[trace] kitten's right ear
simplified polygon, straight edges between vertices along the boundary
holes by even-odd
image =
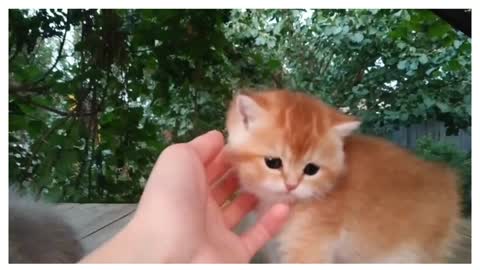
[[[236,97],[235,102],[236,108],[241,117],[244,127],[248,130],[257,123],[263,114],[264,110],[257,104],[255,100],[250,97],[246,95],[241,94]]]

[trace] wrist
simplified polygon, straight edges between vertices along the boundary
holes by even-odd
[[[166,255],[163,254],[162,249],[158,249],[150,246],[152,239],[148,236],[144,234],[144,230],[133,221],[132,219],[128,224],[109,240],[93,251],[79,262],[82,263],[163,263],[169,261]]]

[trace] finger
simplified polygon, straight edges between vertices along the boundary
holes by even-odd
[[[251,194],[247,194],[245,193],[236,198],[231,204],[227,206],[223,212],[224,217],[224,221],[227,227],[231,228],[237,225],[242,219],[245,216],[252,210],[253,210],[257,202],[256,198]]]
[[[211,185],[218,181],[220,177],[224,176],[230,168],[230,164],[228,162],[227,156],[225,148],[223,148],[220,152],[215,158],[207,167],[206,173],[207,177],[208,184]]]
[[[195,151],[198,155],[203,164],[207,164],[211,162],[216,155],[220,152],[224,145],[224,141],[223,134],[218,131],[214,130],[200,136],[194,139],[188,143]]]
[[[239,183],[238,178],[234,177],[236,176],[232,176],[223,181],[217,186],[212,190],[212,195],[214,199],[219,206],[222,206],[225,202],[239,187]]]
[[[144,193],[151,194],[146,197],[153,203],[158,202],[159,196],[168,201],[170,200],[177,208],[188,209],[202,209],[208,196],[209,189],[206,183],[206,178],[203,165],[198,158],[192,147],[186,144],[175,144],[166,148],[159,157],[156,162],[147,182]],[[175,194],[182,194],[188,198],[188,200],[182,199],[178,199],[183,196],[175,196]],[[146,200],[143,195],[142,199]]]
[[[150,177],[158,179],[163,182],[173,183],[178,182],[179,179],[187,179],[191,182],[192,177],[197,177],[204,172],[203,164],[199,160],[195,152],[192,147],[186,144],[175,144],[164,149],[158,158],[151,173]],[[169,175],[175,175],[175,174],[183,176],[176,177],[166,176]],[[185,165],[186,163],[189,169],[187,170],[182,169]],[[202,177],[207,177],[204,173]],[[178,181],[169,181],[173,179]]]
[[[288,215],[289,211],[289,206],[284,204],[275,204],[269,211],[249,230],[242,235],[241,239],[250,257],[251,257],[266,244],[266,242],[273,238],[280,230],[287,220]]]

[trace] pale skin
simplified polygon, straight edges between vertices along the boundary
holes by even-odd
[[[242,194],[229,204],[222,207],[227,200],[239,187],[238,180],[232,175],[219,185],[211,188],[215,181],[230,169],[225,159],[223,135],[216,130],[200,136],[188,143],[173,145],[164,150],[158,159],[151,173],[135,214],[131,221],[114,237],[83,259],[81,263],[247,263],[264,244],[277,234],[287,219],[289,207],[283,204],[274,205],[255,225],[242,235],[238,235],[231,230],[256,206],[256,200],[251,194]]]

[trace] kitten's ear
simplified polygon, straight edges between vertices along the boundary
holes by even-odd
[[[236,108],[241,117],[244,127],[247,129],[251,128],[251,126],[255,124],[263,114],[264,110],[257,104],[255,100],[248,96],[240,94],[236,98],[235,102],[236,104]]]
[[[360,126],[361,122],[356,118],[352,116],[346,115],[342,113],[338,112],[337,111],[334,115],[333,122],[333,130],[339,135],[337,136],[344,137],[348,136],[351,134]]]
[[[333,128],[337,134],[341,137],[345,137],[350,135],[351,134],[360,126],[361,122],[360,121],[352,120],[354,121],[345,122],[336,124]]]

